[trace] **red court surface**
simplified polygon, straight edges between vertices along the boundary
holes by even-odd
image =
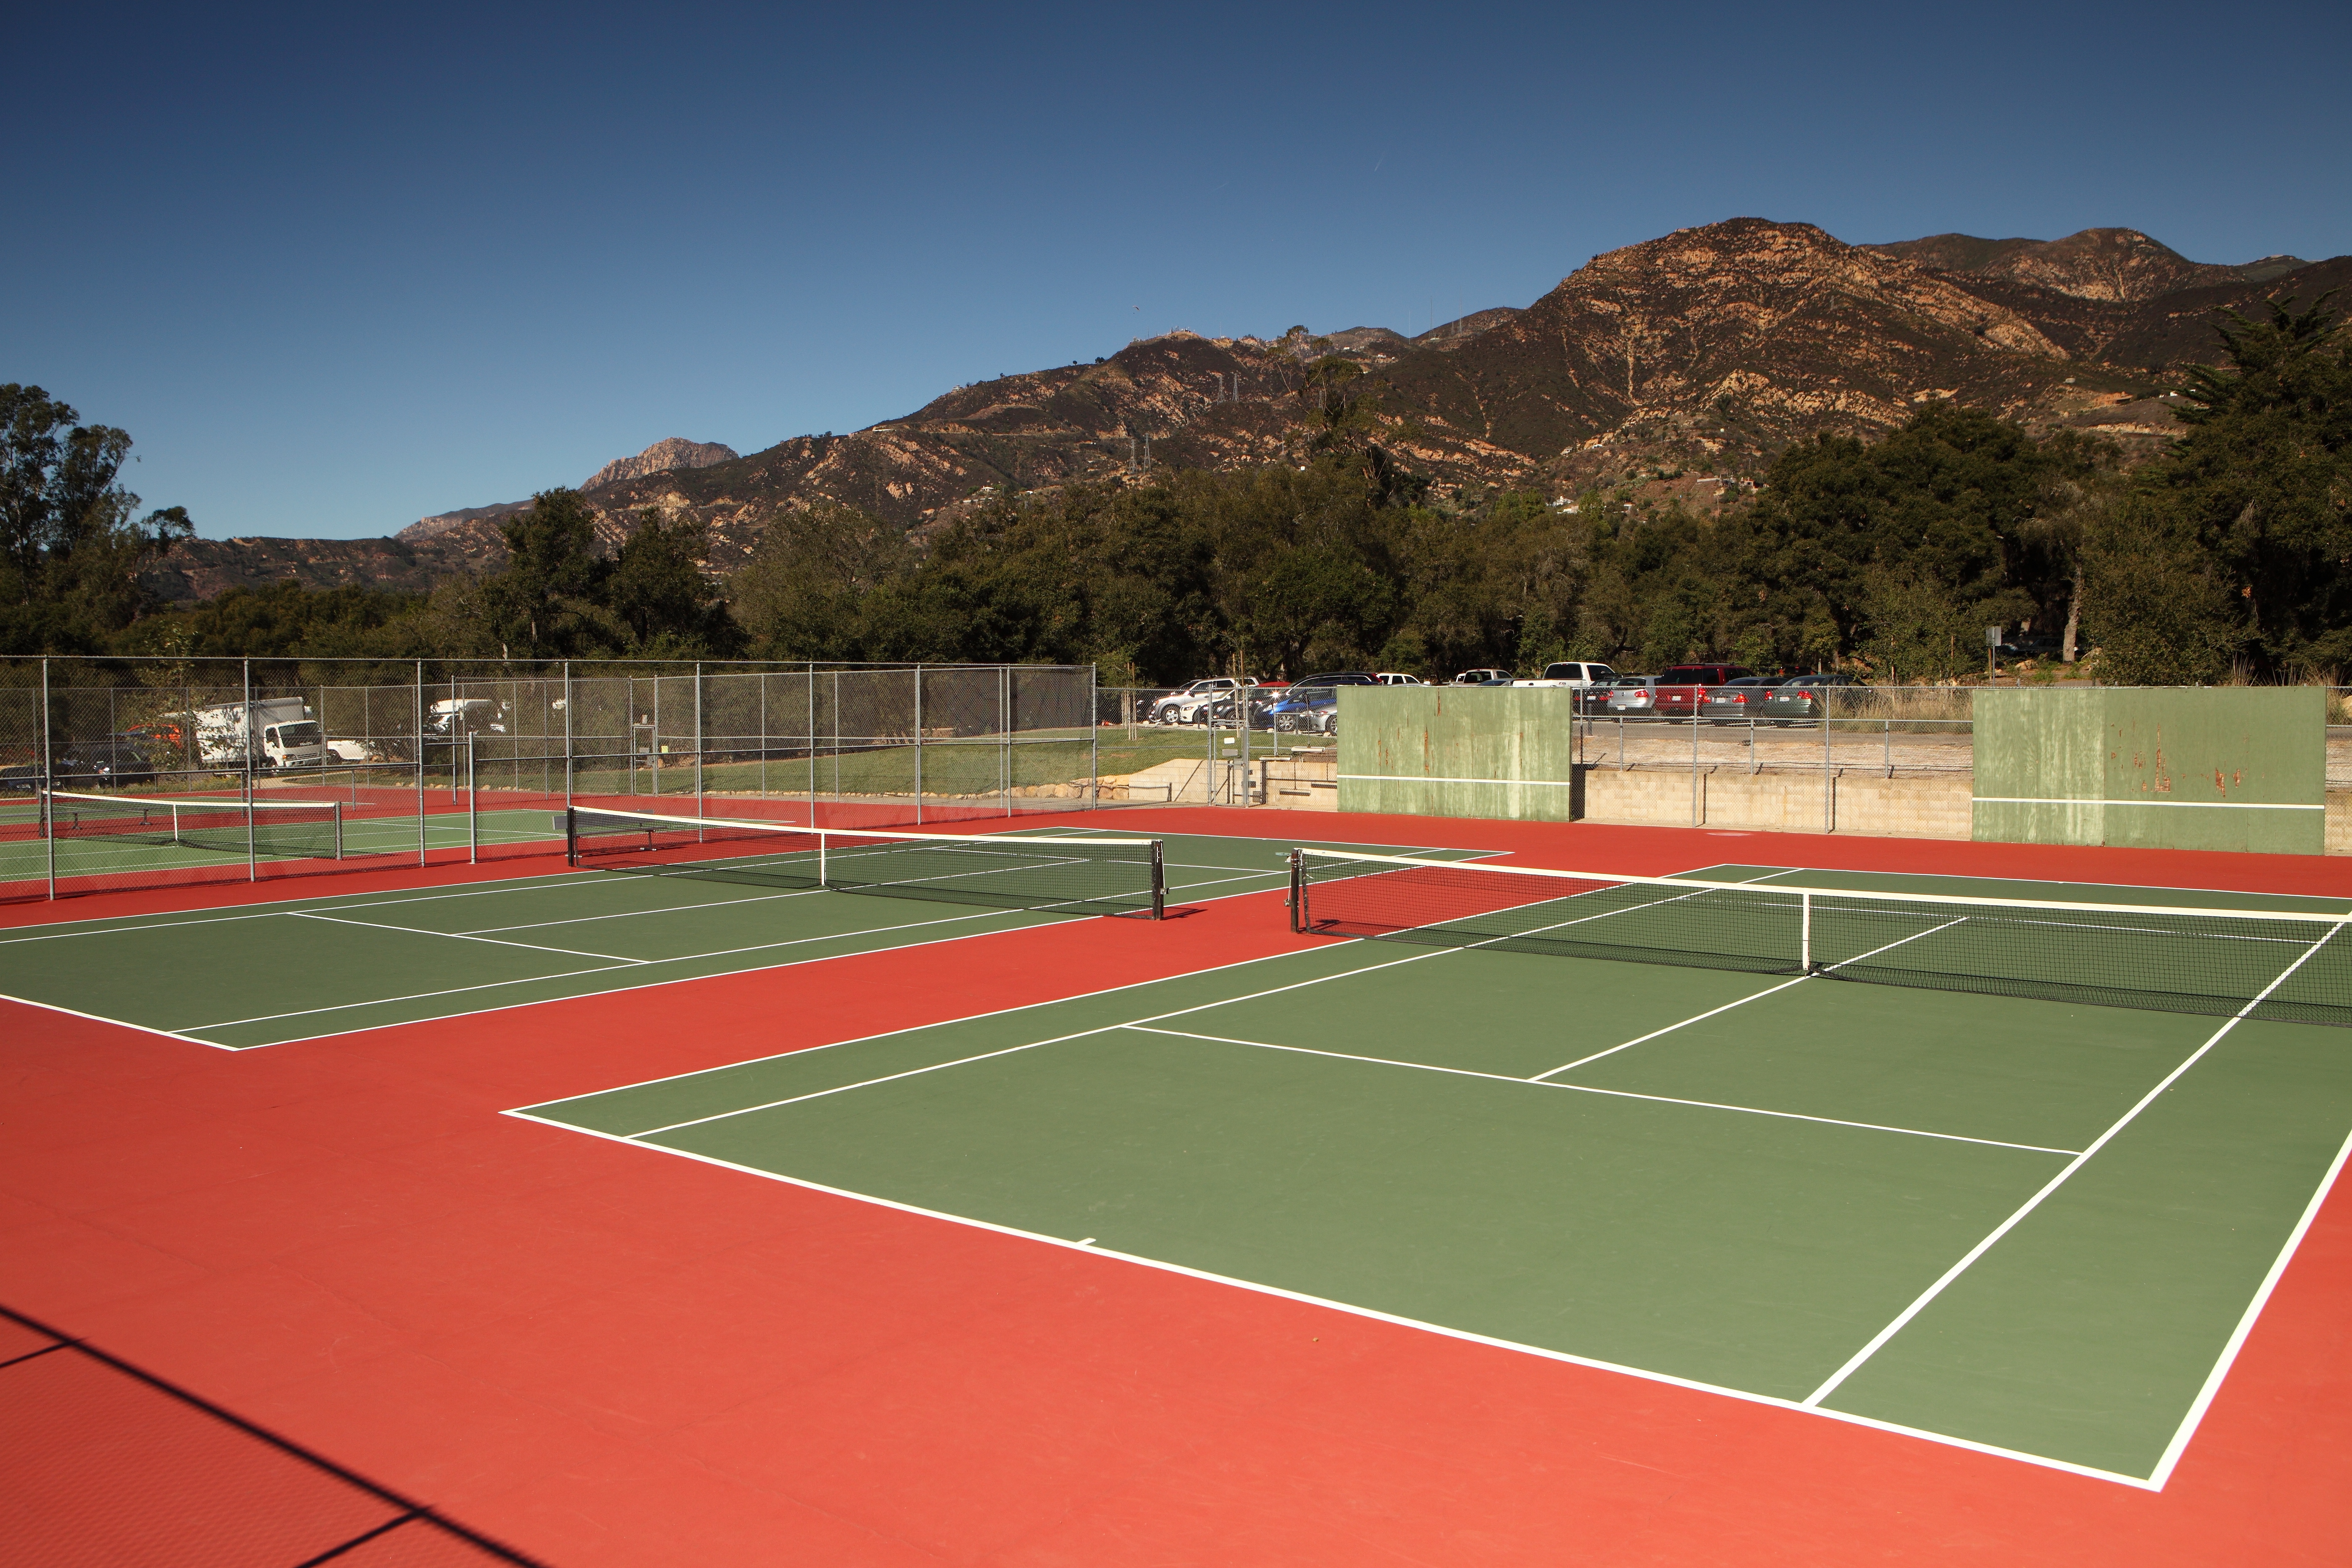
[[[1221,900],[1161,924],[1105,919],[235,1053],[0,1004],[0,1300],[550,1564],[2339,1564],[2352,1547],[2352,1200],[2329,1196],[2169,1484],[2156,1494],[1881,1432],[1512,1352],[681,1161],[499,1115],[509,1108],[845,1037],[1196,971],[1285,949],[1279,893]],[[1064,818],[1123,833],[1162,831],[1511,850],[1525,863],[1651,873],[1747,862],[2340,895],[2352,893],[2352,863],[2300,858],[1197,809]],[[226,901],[213,891],[81,899],[0,919],[78,919]],[[184,1485],[152,1443],[121,1449],[166,1492]],[[356,889],[359,878],[257,889],[271,900]],[[206,1562],[290,1563],[274,1542]],[[0,1540],[24,1488],[0,1474]],[[477,869],[499,877],[553,868],[527,859]]]

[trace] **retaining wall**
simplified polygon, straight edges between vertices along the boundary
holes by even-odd
[[[1944,775],[1885,777],[1883,773],[1842,771],[1830,775],[1826,812],[1823,776],[1816,772],[1777,773],[1716,769],[1692,773],[1583,769],[1580,818],[1588,821],[1669,826],[1697,826],[1746,830],[1853,834],[1966,839],[1971,836],[1969,783],[1966,776]]]

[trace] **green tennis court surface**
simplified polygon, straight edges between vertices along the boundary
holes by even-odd
[[[1525,1349],[1901,1429],[2140,1485],[2161,1484],[2344,1151],[2352,1124],[2352,1037],[2336,1028],[1496,951],[1341,941],[1199,974],[876,1037],[530,1108],[515,1114],[822,1188]],[[2175,890],[2004,885],[2007,891],[2128,905],[2182,902]],[[1846,875],[1856,887],[1959,892],[1964,879]],[[2225,907],[2310,909],[2315,900],[2213,896]],[[1753,881],[1773,868],[1715,868],[1696,876]]]
[[[921,897],[866,896],[715,879],[682,866],[676,875],[567,873],[457,888],[298,899],[259,906],[52,924],[0,934],[0,994],[233,1049],[958,938],[1069,919],[1049,910],[971,907]],[[1171,837],[1164,841],[1170,905],[1283,887],[1287,846],[1257,839]],[[549,813],[513,813],[513,831],[548,829]]]
[[[145,872],[246,865],[247,857],[241,845],[220,848],[110,838],[62,837],[56,841],[56,875],[60,879],[135,875]],[[425,847],[436,850],[461,849],[477,841],[486,847],[561,840],[560,811],[501,810],[482,813],[474,829],[461,812],[425,816]],[[419,847],[418,818],[412,816],[348,816],[341,825],[344,858],[415,857]],[[41,881],[49,874],[49,844],[37,837],[0,840],[0,883]],[[37,806],[14,802],[0,813],[0,825],[37,823]],[[235,825],[215,831],[235,837]]]

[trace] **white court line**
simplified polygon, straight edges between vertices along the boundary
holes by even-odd
[[[2340,921],[2276,976],[2258,995],[2230,1018],[2201,1046],[2179,1063],[2132,1107],[2012,1214],[1947,1270],[1802,1402],[1815,1407],[1860,1368],[1991,1247],[2026,1218],[2229,1034],[2298,968],[2345,929],[2346,921]]]
[[[1643,1036],[1535,1076],[1530,1081],[1543,1081],[1561,1073],[1643,1043],[1817,977],[1818,973],[1806,973]],[[1832,965],[1825,966],[1821,973],[1852,964],[1963,921],[1955,920]]]
[[[1800,975],[1701,1014],[1680,1020],[1638,1037],[1591,1054],[1529,1079],[1529,1082],[1544,1082],[1557,1075],[1649,1041],[1801,984],[1813,976]]]
[[[1295,1046],[1130,1025],[1126,1026],[1135,1031],[1473,1078],[1510,1084],[1755,1115],[2056,1155],[2074,1155],[2078,1152],[1885,1124],[1879,1124],[1754,1107],[1572,1084],[1562,1084],[1444,1066]]]
[[[561,889],[628,885],[614,879],[569,868],[499,879],[481,885],[415,892],[390,890],[374,897],[337,892],[274,900],[268,905],[235,910],[204,910],[168,912],[157,917],[99,917],[84,921],[58,922],[77,929],[37,931],[28,934],[0,937],[0,946],[30,942],[120,934],[273,918],[290,911],[286,906],[322,902],[338,910],[370,910],[449,900]],[[134,925],[110,923],[121,920],[148,920],[148,923]]]
[[[1296,949],[1211,966],[1180,974],[1125,983],[1094,991],[1023,1004],[815,1045],[613,1087],[543,1103],[548,1106],[575,1103],[717,1073],[730,1072],[772,1062],[938,1028],[947,1028],[1013,1014],[1087,1001],[1129,990],[1189,982],[1200,976],[1228,970],[1297,957],[1327,950]]]
[[[1825,1407],[1806,1406],[1794,1401],[1487,1335],[1112,1248],[1093,1238],[1082,1242],[855,1191],[667,1145],[642,1143],[634,1139],[534,1115],[524,1110],[509,1110],[501,1114],[570,1133],[580,1134],[916,1216],[1080,1252],[1166,1273],[1339,1312],[1348,1316],[1423,1331],[1459,1342],[1535,1356],[1548,1361],[1608,1373],[1894,1435],[2143,1490],[2158,1489],[2147,1479]]]
[[[1453,950],[1433,950],[1402,958],[1292,983],[1234,997],[1199,1004],[1133,1020],[1127,1020],[1035,1040],[950,1061],[936,1063],[847,1084],[749,1106],[642,1131],[629,1136],[640,1139],[818,1099],[990,1058],[1111,1032],[1121,1029],[1288,992],[1328,982],[1441,956]],[[576,1100],[594,1099],[625,1090],[614,1089],[572,1098]],[[1194,978],[1189,974],[1139,984],[1163,984]],[[1268,955],[1273,957],[1292,956],[1315,950],[1295,950],[1293,953]],[[917,1027],[941,1027],[946,1026],[929,1025]],[[1244,963],[1265,962],[1263,958]],[[912,1029],[890,1033],[912,1033]],[[558,1105],[571,1101],[547,1102]],[[799,1051],[783,1055],[803,1055]],[[885,1035],[866,1038],[885,1038]]]
[[[89,1021],[107,1024],[179,1041],[195,1044],[220,1050],[233,1050],[236,1048],[191,1036],[88,1013],[53,1004],[0,993],[0,1000]]]
[[[371,921],[343,919],[321,911],[286,911],[287,917],[349,926],[365,930],[425,935],[530,951],[604,960],[612,963],[624,965],[646,963],[654,961],[592,952],[504,940],[478,933],[441,931],[426,928],[412,928]]]
[[[2317,894],[2265,892],[2173,884],[2127,884],[2105,882],[2039,881],[2029,879],[1983,877],[1953,873],[1878,872],[1848,868],[1780,867],[1754,880],[1762,885],[1773,878],[1797,875],[1843,876],[1883,879],[1916,884],[1910,889],[1867,887],[1834,890],[1865,896],[1877,891],[1915,890],[1919,879],[2016,886],[2105,889],[2134,892],[2181,892],[2215,894],[2225,897],[2301,901],[2305,903],[2341,906],[2342,899]],[[2247,912],[2336,913],[2337,908],[2268,910],[2258,908]],[[2140,906],[2128,902],[2116,902],[2113,906],[2117,912],[2128,912]],[[1673,873],[1675,877],[1698,877],[1699,871]],[[2021,902],[2047,901],[2021,897]]]
[[[227,1028],[294,1017],[310,1016],[372,1006],[385,1005],[543,981],[552,981],[607,972],[604,968],[487,983],[425,993],[364,1000],[333,1005],[185,1026],[189,1028]],[[921,927],[979,919],[998,918],[1029,911],[1018,910],[990,910],[973,914],[791,940],[730,950],[650,960],[613,961],[608,969],[634,965],[685,963],[721,957]]]
[[[752,895],[653,909],[625,910],[606,914],[478,929],[462,934],[478,935],[509,931],[542,930],[559,926],[737,907],[776,900],[804,898],[835,889],[814,888],[779,893]]]
[[[628,888],[635,880],[567,868],[500,879],[486,884],[420,890],[392,889],[374,896],[331,892],[279,899],[260,909],[173,910],[152,917],[97,917],[85,921],[57,922],[23,934],[0,936],[0,947],[23,942],[142,932],[185,926],[274,918],[294,904],[323,903],[338,910],[371,910],[410,904],[573,888]],[[1402,847],[1402,852],[1416,854],[1459,854],[1470,859],[1496,857],[1507,851],[1459,851],[1439,847]],[[132,925],[113,923],[124,920],[143,920],[146,923]],[[1334,844],[1305,846],[1360,848]],[[1263,874],[1287,875],[1284,869]]]
[[[588,996],[601,996],[663,985],[687,984],[700,980],[724,978],[739,974],[757,973],[814,963],[828,962],[836,957],[862,956],[873,952],[892,952],[949,942],[969,940],[977,937],[1035,930],[1041,927],[1025,925],[1004,931],[986,931],[964,933],[926,941],[887,944],[882,947],[860,949],[849,953],[827,954],[814,958],[719,971],[712,974],[691,974],[634,984],[607,986],[593,990],[452,1013],[436,1014],[422,1017],[395,1019],[385,1022],[355,1025],[349,1028],[331,1029],[316,1035],[265,1041],[248,1047],[219,1048],[253,1049],[302,1043],[383,1027],[442,1022],[540,1005],[549,1002],[578,999]],[[446,990],[390,998],[382,998],[247,1019],[187,1026],[191,1028],[229,1028],[255,1023],[275,1021],[278,1018],[306,1016],[380,1005],[387,1006],[407,1002],[545,982],[551,983],[611,972],[627,966],[616,963],[609,968],[560,973],[452,988]],[[863,928],[858,931],[723,951],[717,953],[685,955],[681,957],[639,961],[645,966],[695,962],[705,958],[730,956],[741,952],[768,951],[777,948],[871,935],[928,925],[951,923],[966,920],[1016,916],[1042,912],[1029,908],[982,911],[972,915],[878,928]],[[1244,893],[1219,897],[1244,897],[1252,895]],[[1201,902],[1220,901],[1213,898]],[[1202,882],[1195,887],[1214,885]],[[722,1069],[697,1069],[702,1071]],[[938,1026],[928,1025],[918,1027]]]
[[[1295,990],[1337,979],[1345,978],[1451,954],[1466,949],[1448,947],[1433,949],[1401,958],[1366,965],[1242,995],[1202,1003],[1168,1012],[1150,1016],[1139,1020],[1128,1020],[1039,1040],[976,1056],[910,1069],[850,1084],[726,1111],[648,1130],[632,1136],[644,1137],[781,1107],[902,1079],[940,1070],[967,1063],[1088,1037],[1145,1023],[1150,1023]],[[623,1092],[625,1089],[615,1089],[572,1098],[577,1100],[599,1098],[603,1095]],[[1314,949],[1297,949],[1287,954],[1268,955],[1273,958],[1318,951]],[[1192,975],[1166,977],[1170,980],[1190,980]],[[918,1027],[941,1027],[945,1025],[926,1025]],[[802,1055],[805,1052],[793,1052],[780,1055]],[[908,1033],[913,1030],[890,1031],[890,1033]],[[882,1038],[887,1036],[875,1036],[867,1038]],[[567,1103],[570,1101],[555,1101],[549,1104]],[[1139,984],[1159,984],[1166,982],[1148,982]],[[656,1079],[652,1082],[671,1081],[667,1079]],[[705,1072],[723,1069],[700,1069]],[[730,1066],[741,1066],[749,1064],[738,1063]],[[698,1076],[693,1073],[677,1077]],[[1554,928],[1537,928],[1540,931]],[[1531,932],[1514,935],[1536,934]],[[1128,987],[1111,988],[1117,990]]]
[[[2263,1310],[2352,1153],[2352,1137],[2347,1137],[2282,1247],[2150,1477],[2158,1489],[2166,1484],[2210,1405]]]

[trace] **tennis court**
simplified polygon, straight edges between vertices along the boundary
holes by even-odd
[[[2298,1266],[2212,1421],[2204,1419],[2352,1145],[2352,901],[2323,896],[1696,861],[1725,847],[1705,834],[1572,837],[1393,817],[1363,825],[1394,844],[1226,835],[1217,812],[1137,813],[941,836],[580,808],[513,814],[546,859],[299,883],[303,897],[36,921],[0,931],[0,997],[51,1011],[19,1044],[43,1099],[4,1215],[22,1276],[149,1363],[499,1534],[592,1541],[612,1496],[637,1498],[643,1542],[740,1529],[838,1561],[898,1562],[863,1529],[975,1562],[1016,1526],[1042,1542],[1083,1512],[1064,1561],[1109,1561],[1229,1518],[1305,1531],[1290,1560],[1337,1560],[1385,1486],[1422,1561],[1555,1561],[1561,1530],[1605,1515],[1636,1536],[1685,1488],[1709,1489],[1727,1522],[1672,1561],[1766,1561],[1791,1485],[1882,1556],[1929,1510],[1947,1540],[1993,1504],[2038,1539],[2060,1521],[2156,1540],[2194,1502],[2183,1563],[2235,1528],[2247,1477],[2284,1468],[2313,1500],[2329,1487],[2277,1431],[2246,1441],[2338,1298]],[[1677,874],[1583,878],[1530,865],[1597,842]],[[1928,865],[2042,868],[2036,852],[1916,855]],[[2333,1209],[2304,1255],[2345,1249]],[[468,1491],[459,1461],[520,1488]],[[2333,1505],[2309,1501],[2294,1529],[2324,1531]],[[773,1526],[780,1494],[823,1508]],[[2046,1561],[2096,1559],[2055,1533]]]
[[[257,826],[241,800],[232,798],[68,795],[60,793],[55,813],[57,834],[44,836],[40,800],[29,795],[0,802],[0,888],[39,889],[50,880],[90,886],[166,885],[194,879],[242,879],[250,865],[271,878],[340,862],[482,848],[507,849],[548,844],[562,836],[559,811],[507,809],[425,815],[330,810],[331,802],[262,800]]]
[[[846,897],[815,886],[818,849],[723,843],[689,823],[686,845],[604,858],[623,871],[570,871],[468,887],[309,897],[241,908],[52,923],[0,934],[0,996],[223,1048],[245,1048],[922,944],[950,942],[1100,913],[1139,913],[1132,857],[1087,856],[1086,845],[1124,841],[1112,835],[1072,833],[1035,852],[903,867],[898,850],[916,838],[880,836],[894,881]],[[1283,886],[1286,847],[1252,839],[1173,837],[1164,839],[1166,897],[1175,907]],[[832,868],[856,866],[865,837],[845,833]],[[514,831],[549,832],[550,813],[515,813]],[[950,836],[950,844],[1004,845],[1009,836]],[[614,814],[615,823],[665,821]]]
[[[1790,974],[1524,950],[1472,929],[1432,945],[1422,914],[1394,926],[1404,941],[1300,939],[1280,953],[1205,973],[876,1037],[518,1110],[517,1115],[822,1189],[1517,1349],[1918,1435],[2148,1489],[2162,1487],[2352,1135],[2352,1038],[2335,1027],[2259,1016],[2284,977],[2342,976],[2340,902],[2200,894],[2196,901],[2284,921],[2301,941],[2259,951],[2248,996],[2200,1013],[1842,980],[1835,966]],[[2183,902],[2188,893],[1846,874],[1826,884],[1776,867],[1715,867],[1688,875],[1707,883],[1852,888],[1857,894],[2060,900],[2088,908],[2069,930],[2042,933],[2077,966],[2099,962],[2101,933],[2153,929],[2137,909]],[[1388,869],[1366,861],[1338,887],[1375,900]],[[2158,976],[2082,974],[2111,996]],[[1581,891],[1544,910],[1550,927],[1572,920]]]

